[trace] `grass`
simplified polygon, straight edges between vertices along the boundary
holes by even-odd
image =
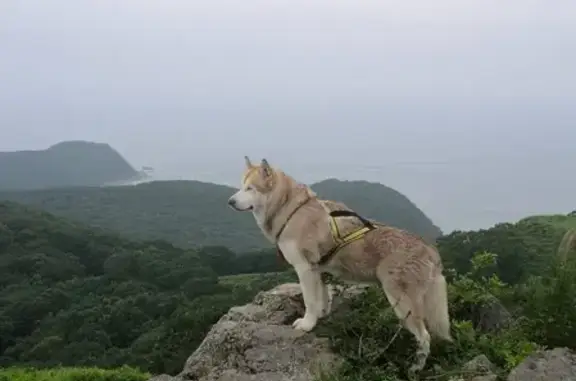
[[[67,367],[48,369],[20,368],[16,367],[6,368],[0,368],[0,381],[144,381],[150,379],[151,375],[130,367],[125,366],[118,369],[110,370],[88,367]]]
[[[278,284],[293,282],[297,282],[297,278],[296,278],[294,273],[290,271],[285,272],[275,272],[265,273],[247,274],[243,274],[224,276],[219,277],[219,281],[224,285],[233,286],[249,286],[255,283],[267,282],[277,281],[277,285]]]

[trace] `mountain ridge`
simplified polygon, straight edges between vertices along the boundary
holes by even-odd
[[[59,142],[44,149],[38,150],[0,151],[0,190],[27,190],[57,188],[75,186],[101,186],[111,182],[124,181],[141,177],[142,173],[137,171],[122,155],[109,144],[82,140],[72,140]]]
[[[125,185],[109,187],[78,187],[10,192],[0,192],[0,199],[9,200],[42,208],[57,215],[87,223],[92,226],[108,228],[138,239],[164,239],[182,247],[225,246],[239,252],[264,249],[270,246],[259,230],[250,213],[238,213],[231,210],[225,201],[237,190],[231,186],[192,180],[174,180],[145,182],[134,185]],[[359,213],[371,218],[408,230],[432,240],[441,235],[440,229],[410,200],[393,189],[381,184],[366,182],[348,182],[332,179],[310,185],[320,197],[341,201]]]

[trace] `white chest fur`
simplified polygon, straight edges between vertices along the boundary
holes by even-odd
[[[265,225],[265,211],[263,210],[257,209],[255,208],[252,212],[256,222],[259,227],[264,235],[270,242],[274,243],[275,241],[275,237],[270,236],[270,235],[264,225]]]
[[[277,244],[289,264],[296,268],[302,268],[309,267],[310,265],[303,254],[297,241],[293,239],[284,239],[281,236]],[[273,243],[275,243],[276,237],[270,236],[264,227],[265,221],[265,215],[264,211],[254,209],[253,214],[257,224],[265,236]]]
[[[310,265],[306,258],[303,254],[297,241],[293,239],[279,239],[278,246],[282,252],[287,262],[296,268],[305,267],[309,267]]]

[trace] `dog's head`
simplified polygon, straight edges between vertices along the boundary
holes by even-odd
[[[238,211],[246,211],[255,209],[265,206],[270,195],[273,191],[276,183],[278,174],[269,164],[266,159],[262,159],[260,165],[253,165],[246,155],[245,160],[246,168],[243,175],[240,189],[233,195],[229,198],[228,203],[232,208]]]

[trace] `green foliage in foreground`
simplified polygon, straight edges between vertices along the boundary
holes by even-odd
[[[123,367],[115,370],[107,370],[95,368],[63,368],[45,369],[23,368],[14,368],[0,369],[0,381],[144,381],[150,378],[150,374],[128,367]]]
[[[454,344],[432,340],[431,353],[426,367],[420,376],[421,379],[447,380],[462,373],[462,364],[483,353],[498,367],[497,371],[501,377],[506,374],[532,352],[541,348],[564,346],[576,349],[576,265],[572,263],[556,263],[548,273],[517,286],[506,285],[495,275],[487,277],[478,275],[488,268],[495,266],[497,257],[493,254],[484,252],[473,257],[470,273],[455,276],[449,287],[449,300]],[[398,330],[398,321],[381,290],[375,286],[356,300],[350,308],[332,315],[320,329],[321,334],[330,338],[335,351],[344,358],[344,363],[336,370],[319,375],[319,381],[392,381],[408,379],[407,370],[413,362],[415,345],[412,335],[402,328],[395,340],[391,341]],[[514,301],[506,306],[514,311],[512,324],[500,331],[480,332],[474,317],[474,308],[485,304],[494,299]]]

